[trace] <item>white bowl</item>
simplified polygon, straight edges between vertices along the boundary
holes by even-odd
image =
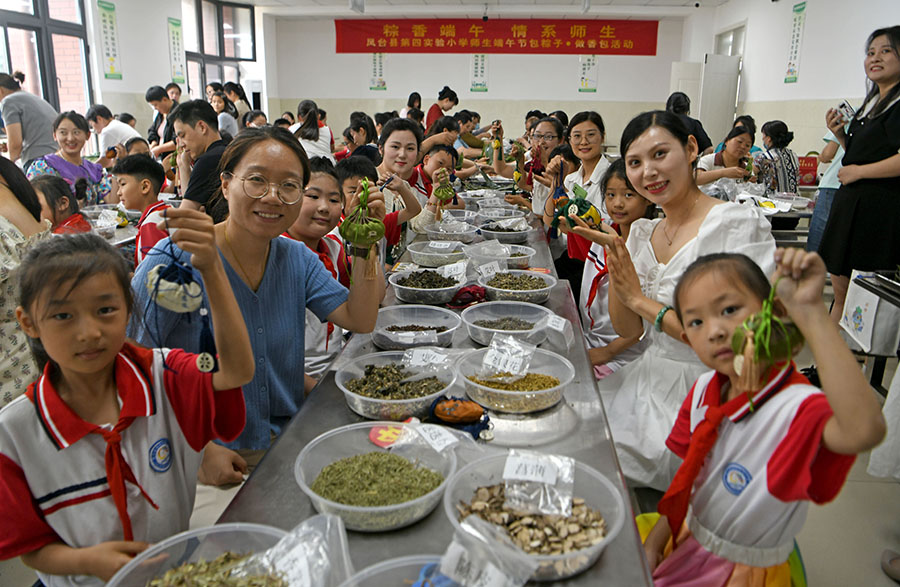
[[[493,301],[521,301],[533,303],[545,303],[549,298],[551,290],[556,286],[558,280],[551,275],[522,270],[510,270],[505,273],[518,274],[525,274],[539,277],[544,280],[547,285],[546,287],[533,290],[513,290],[497,288],[486,284],[492,277],[480,276],[478,280],[479,285],[485,287],[488,300]]]
[[[444,241],[448,240],[469,243],[473,241],[478,232],[478,228],[470,224],[466,223],[464,228],[457,232],[447,232],[440,229],[440,223],[434,223],[425,227],[425,232],[429,239],[433,241]]]
[[[606,523],[607,534],[601,542],[587,548],[559,555],[529,555],[540,564],[531,579],[539,581],[555,581],[571,577],[592,567],[606,548],[618,535],[625,523],[625,504],[619,490],[606,476],[579,461],[575,461],[575,474],[573,496],[583,498],[588,506],[601,513]],[[481,487],[503,483],[503,471],[507,456],[503,454],[482,458],[461,468],[450,480],[443,499],[445,512],[456,530],[460,530],[459,514],[455,506],[460,502],[471,503],[475,490]]]
[[[379,310],[375,328],[372,334],[373,344],[383,350],[401,350],[426,345],[434,345],[445,347],[450,345],[455,332],[461,324],[460,316],[452,311],[437,307],[425,305],[397,305],[385,307]],[[425,326],[446,327],[445,331],[439,333],[434,331],[404,332],[387,331],[390,326],[409,324]]]
[[[344,394],[349,408],[359,415],[370,419],[403,421],[411,417],[425,418],[434,400],[446,394],[455,382],[456,377],[454,369],[443,370],[433,375],[446,385],[438,392],[417,398],[392,400],[369,397],[355,393],[346,387],[348,381],[364,376],[366,366],[370,364],[380,366],[391,364],[401,364],[405,351],[390,351],[364,355],[338,369],[335,374],[335,382]],[[418,372],[416,368],[407,368],[412,372]]]
[[[308,496],[318,512],[333,514],[341,517],[347,529],[366,532],[380,532],[408,526],[429,514],[438,504],[450,478],[456,470],[457,460],[453,450],[436,451],[426,443],[405,445],[400,456],[442,474],[444,479],[440,485],[429,493],[410,501],[389,506],[367,507],[345,505],[324,498],[313,492],[310,486],[324,467],[341,459],[372,452],[389,452],[369,441],[369,433],[377,426],[405,427],[405,424],[394,422],[364,422],[344,426],[322,434],[308,443],[299,454],[294,465],[295,478],[302,491]]]
[[[494,320],[509,317],[517,318],[531,322],[536,323],[543,318],[554,314],[552,311],[542,306],[525,302],[509,301],[498,301],[475,304],[465,309],[460,316],[470,338],[481,345],[488,346],[496,333],[512,336],[517,339],[523,340],[535,345],[541,344],[547,337],[546,329],[542,330],[535,328],[527,330],[507,330],[493,329],[473,324],[481,320]]]

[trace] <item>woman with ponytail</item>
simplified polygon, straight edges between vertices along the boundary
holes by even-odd
[[[797,193],[799,178],[799,162],[796,154],[788,148],[794,136],[785,123],[779,120],[774,120],[765,123],[762,127],[762,141],[766,150],[758,155],[755,162],[759,170],[758,175],[758,181],[766,187],[767,192],[784,192]]]
[[[335,163],[331,148],[332,140],[331,130],[326,126],[319,126],[318,105],[313,100],[302,100],[298,106],[297,114],[299,126],[295,125],[290,128],[301,143],[309,158],[320,156],[326,158]]]
[[[8,156],[10,160],[15,161],[21,158],[22,166],[25,170],[37,158],[54,153],[58,149],[53,134],[53,125],[58,113],[50,104],[38,96],[21,90],[21,82],[24,82],[24,74],[17,71],[11,75],[0,72],[0,109],[8,138]]]

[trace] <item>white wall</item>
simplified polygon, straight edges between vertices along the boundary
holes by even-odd
[[[682,41],[680,19],[662,20],[659,26],[657,56],[647,57],[599,56],[600,83],[597,94],[587,95],[578,93],[579,56],[563,55],[489,55],[489,90],[487,94],[469,92],[470,56],[461,54],[386,54],[385,73],[388,91],[373,92],[368,89],[371,66],[371,54],[334,54],[335,34],[333,20],[280,20],[276,23],[279,93],[282,98],[316,97],[323,98],[381,98],[399,101],[398,108],[404,105],[410,91],[421,92],[426,109],[443,86],[448,85],[458,91],[462,108],[467,99],[506,100],[532,99],[536,100],[647,101],[666,100],[671,61],[679,61]]]

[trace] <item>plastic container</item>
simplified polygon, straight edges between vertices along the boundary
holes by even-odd
[[[364,376],[364,368],[370,364],[381,366],[391,364],[401,364],[404,351],[390,351],[364,355],[338,369],[335,374],[335,382],[344,394],[349,408],[359,415],[370,419],[403,421],[411,417],[423,418],[427,413],[433,401],[448,391],[456,380],[455,369],[448,369],[435,374],[440,381],[447,384],[438,392],[419,398],[396,400],[380,399],[363,396],[350,391],[346,386],[347,382]],[[408,368],[409,371],[416,372],[415,368]]]
[[[496,220],[503,220],[515,218],[525,218],[526,212],[511,204],[505,204],[485,207],[483,204],[479,204],[479,215],[487,219]]]
[[[415,584],[423,568],[428,565],[435,564],[440,565],[442,555],[437,554],[433,555],[418,555],[396,558],[381,562],[366,568],[358,572],[339,587],[364,587],[407,586]]]
[[[451,301],[456,292],[464,285],[464,281],[460,282],[450,287],[429,289],[421,288],[408,287],[400,285],[397,282],[415,271],[402,271],[390,275],[389,282],[394,289],[395,297],[401,301],[414,304],[425,304],[436,305],[445,304]]]
[[[546,302],[549,298],[551,290],[556,286],[558,279],[548,274],[539,274],[534,272],[522,270],[510,270],[504,273],[508,273],[516,275],[522,274],[539,277],[547,283],[547,287],[533,290],[512,290],[504,289],[488,286],[487,282],[492,278],[484,276],[480,276],[478,280],[479,285],[485,287],[488,301],[523,301],[537,304]]]
[[[548,389],[536,391],[506,391],[492,388],[471,381],[467,378],[473,375],[477,377],[482,368],[484,357],[489,349],[483,347],[464,354],[456,361],[456,375],[463,382],[469,398],[485,407],[499,412],[512,413],[528,413],[540,411],[554,406],[562,399],[565,388],[574,378],[575,370],[571,362],[559,354],[541,349],[536,349],[527,372],[555,376],[559,381],[558,385]]]
[[[478,202],[479,211],[480,213],[501,210],[518,210],[519,208],[514,204],[506,202],[504,198],[485,198]]]
[[[470,224],[466,223],[465,228],[457,232],[446,232],[439,229],[440,223],[435,223],[425,227],[426,234],[431,241],[447,241],[445,240],[459,241],[465,243],[469,243],[474,240],[478,232],[478,228]]]
[[[427,494],[411,501],[395,505],[374,507],[349,506],[328,500],[313,492],[310,486],[325,466],[344,458],[372,452],[388,452],[370,441],[369,434],[376,426],[406,426],[395,422],[364,422],[343,426],[325,433],[310,441],[299,454],[294,465],[295,478],[301,489],[310,499],[316,510],[321,514],[329,513],[341,517],[347,529],[365,532],[380,532],[408,526],[428,515],[438,504],[450,478],[456,470],[457,460],[453,450],[436,451],[426,443],[406,445],[400,455],[420,465],[442,474],[445,480],[436,488]]]
[[[527,241],[529,232],[533,229],[530,226],[527,230],[510,232],[511,231],[498,231],[490,229],[491,223],[487,223],[480,228],[481,235],[486,239],[493,239],[506,244],[523,243]]]
[[[521,245],[509,244],[510,256],[499,255],[481,254],[476,253],[466,247],[462,248],[467,257],[477,266],[483,265],[497,260],[502,269],[504,267],[511,269],[525,269],[529,267],[536,253],[535,249],[527,246]],[[520,256],[511,256],[518,253]]]
[[[539,345],[547,338],[546,330],[539,330],[535,328],[528,330],[507,330],[493,329],[473,324],[481,320],[494,320],[509,317],[517,318],[535,323],[547,316],[553,315],[552,311],[542,306],[524,302],[504,301],[476,304],[464,310],[460,316],[470,338],[477,343],[485,346],[489,345],[494,335],[498,333],[512,336],[517,339],[524,340],[532,344]]]
[[[573,497],[583,497],[587,506],[601,513],[606,523],[607,534],[601,542],[587,548],[560,555],[527,555],[538,561],[539,566],[531,579],[539,581],[551,581],[567,579],[592,567],[609,544],[617,537],[625,522],[625,505],[619,490],[606,476],[579,461],[575,461],[575,474]],[[503,482],[503,470],[507,455],[501,454],[480,459],[461,468],[449,482],[443,499],[445,512],[456,530],[461,529],[456,506],[460,501],[470,503],[477,488]]]
[[[427,267],[436,267],[453,263],[461,260],[465,258],[462,242],[444,241],[435,241],[439,246],[434,248],[432,241],[412,242],[407,248],[414,263],[420,266]],[[440,244],[448,243],[452,245],[450,248],[440,248]]]
[[[479,219],[479,214],[475,211],[464,209],[444,209],[442,214],[447,217],[451,217],[457,220],[474,225]]]
[[[187,531],[173,536],[150,547],[136,556],[118,571],[107,584],[107,587],[122,587],[143,586],[150,581],[160,577],[170,570],[188,562],[209,561],[228,551],[239,553],[255,553],[263,551],[275,545],[288,532],[270,526],[248,523],[228,523]]]
[[[410,348],[427,345],[446,347],[450,345],[455,332],[461,326],[461,317],[454,312],[441,308],[425,305],[397,305],[381,308],[378,313],[378,317],[372,336],[373,344],[383,350],[404,350]],[[391,332],[386,329],[391,326],[412,324],[424,326],[446,327],[445,331],[438,333],[434,331],[410,332]]]

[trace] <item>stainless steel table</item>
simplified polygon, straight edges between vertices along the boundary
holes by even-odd
[[[617,461],[606,418],[583,342],[579,316],[567,281],[561,281],[553,290],[546,306],[572,322],[576,338],[572,348],[567,350],[545,343],[542,347],[564,354],[576,367],[576,377],[565,392],[563,401],[552,409],[533,415],[511,415],[491,413],[495,437],[491,445],[505,447],[527,447],[549,453],[563,454],[584,462],[608,476],[618,488],[626,507],[626,523],[616,540],[612,542],[596,564],[584,573],[559,584],[575,586],[597,585],[624,586],[653,585],[633,519],[629,496]],[[218,522],[254,522],[289,529],[316,513],[310,501],[301,491],[294,478],[294,462],[301,449],[317,435],[337,427],[363,420],[348,408],[331,371],[322,380],[268,452]],[[415,554],[442,554],[453,536],[452,526],[440,505],[430,515],[412,526],[391,532],[367,534],[349,531],[350,554],[356,571],[391,558]],[[354,335],[333,365],[333,369],[366,353],[375,351],[370,335]],[[542,262],[552,270],[549,251],[539,231],[528,241],[543,247],[535,266]],[[472,348],[476,346],[461,327],[456,333],[451,348]],[[395,303],[390,289],[384,305]],[[464,393],[460,384],[452,393],[459,396]],[[298,373],[298,386],[303,383]]]

